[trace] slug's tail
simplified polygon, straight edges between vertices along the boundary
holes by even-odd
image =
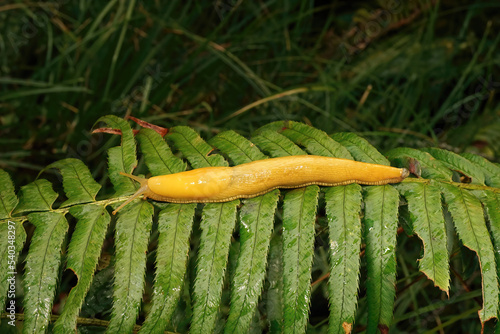
[[[139,196],[148,192],[149,191],[147,179],[139,177],[134,175],[121,172],[120,173],[121,175],[126,176],[140,183],[140,188],[128,199],[124,202],[116,209],[111,213],[115,216],[117,212],[122,208],[128,204]]]

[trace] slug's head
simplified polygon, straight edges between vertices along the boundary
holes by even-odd
[[[408,169],[404,168],[402,168],[401,173],[401,178],[402,180],[408,177],[410,173]]]
[[[136,181],[140,183],[140,187],[133,195],[133,196],[128,199],[124,202],[115,210],[111,213],[114,215],[122,208],[129,203],[141,195],[146,194],[150,192],[150,190],[148,186],[148,180],[144,178],[139,177],[129,174],[121,172],[120,173],[120,174]]]

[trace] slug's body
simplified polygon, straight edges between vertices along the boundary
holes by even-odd
[[[248,198],[257,196],[278,188],[296,188],[314,184],[325,186],[333,186],[354,183],[369,185],[376,185],[399,182],[409,175],[408,170],[382,165],[359,162],[351,160],[309,155],[302,156],[290,156],[256,161],[232,167],[208,167],[172,174],[153,177],[146,179],[127,174],[123,174],[141,183],[141,187],[132,198],[121,205],[114,213],[140,194],[155,200],[177,203],[189,203],[224,202],[239,198]]]

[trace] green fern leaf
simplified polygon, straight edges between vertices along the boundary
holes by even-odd
[[[18,199],[15,193],[14,186],[8,173],[0,168],[0,183],[2,186],[0,189],[0,220],[11,217],[12,212],[18,203]]]
[[[419,269],[442,290],[448,293],[450,280],[446,230],[445,229],[445,223],[441,207],[441,192],[438,186],[433,184],[401,184],[396,187],[407,200],[413,229],[423,242],[424,252],[423,256],[419,261]]]
[[[283,284],[283,243],[281,234],[277,233],[274,233],[271,239],[269,253],[269,261],[267,277],[267,281],[268,289],[266,294],[267,300],[267,319],[269,323],[269,333],[274,334],[283,333]]]
[[[190,247],[189,239],[191,231],[196,204],[168,204],[166,208],[160,212],[158,220],[158,229],[159,233],[156,260],[156,274],[153,294],[151,308],[147,317],[139,333],[163,333],[172,315],[179,300],[184,283],[184,278],[186,270],[187,255],[189,251]]]
[[[237,165],[267,158],[254,144],[245,138],[233,131],[225,131],[210,139],[209,143],[225,154]]]
[[[63,179],[63,185],[65,193],[68,199],[60,205],[63,207],[83,203],[95,201],[95,197],[101,187],[93,178],[87,166],[80,160],[72,158],[65,159],[55,162],[44,169],[55,168],[59,169]]]
[[[474,251],[477,255],[481,266],[482,280],[483,308],[478,312],[482,323],[497,316],[498,312],[499,295],[499,291],[493,246],[485,223],[482,207],[478,199],[465,190],[448,184],[441,184],[445,199],[452,217],[459,236],[465,246]]]
[[[240,213],[240,251],[232,285],[230,311],[224,333],[247,332],[251,323],[263,285],[266,269],[267,257],[274,220],[274,213],[276,209],[280,191],[276,190],[265,195],[250,199],[244,201]],[[226,131],[213,138],[210,143],[218,148],[222,153],[227,154],[234,163],[239,164],[267,158],[254,144],[232,131]]]
[[[392,319],[395,294],[396,268],[396,257],[395,253],[398,222],[398,213],[399,195],[396,189],[388,184],[383,186],[373,186],[365,187],[365,204],[364,231],[366,243],[366,254],[368,277],[367,284],[368,314],[368,324],[367,333],[376,333],[377,329],[388,329]]]
[[[115,253],[116,257],[114,283],[114,296],[112,316],[107,331],[109,333],[126,333],[131,332],[136,322],[142,296],[142,292],[144,284],[144,275],[146,267],[146,254],[148,247],[148,241],[152,222],[153,206],[146,201],[137,201],[134,205],[130,205],[121,211],[116,223],[115,234]]]
[[[477,167],[471,162],[465,158],[455,153],[441,149],[437,148],[427,148],[422,150],[431,154],[435,158],[442,162],[445,166],[452,170],[457,171],[471,178],[472,182],[471,183],[477,184],[484,185],[485,181],[485,176],[481,169]]]
[[[314,240],[316,212],[318,202],[319,186],[309,186],[287,192],[284,199],[283,210],[283,266],[284,270],[283,275],[284,307],[284,328],[291,333],[304,333],[308,322],[310,294],[310,286],[312,262],[314,253]]]
[[[322,131],[302,123],[290,121],[286,123],[284,130],[281,131],[282,134],[297,144],[306,148],[306,150],[312,154],[323,156],[329,156],[347,159],[352,159],[352,156],[346,148],[334,140]]]
[[[206,204],[203,210],[200,227],[202,231],[194,290],[195,301],[193,312],[193,318],[190,330],[191,333],[204,333],[213,331],[220,303],[225,270],[228,256],[231,236],[235,225],[236,213],[236,207],[240,200],[230,202],[215,204]],[[199,168],[213,166],[226,166],[229,164],[218,154],[209,155],[213,148],[200,138],[196,132],[188,127],[179,126],[170,129],[168,136],[188,160],[193,168]]]
[[[24,281],[24,289],[25,293],[24,304],[25,319],[23,325],[23,333],[43,333],[47,330],[52,308],[53,299],[56,291],[57,282],[61,257],[61,249],[68,227],[67,221],[63,214],[52,212],[45,212],[41,213],[32,213],[28,215],[28,219],[35,227],[35,228],[26,262]]]
[[[211,155],[209,153],[214,149],[209,145],[191,128],[184,126],[178,126],[170,129],[167,135],[168,138],[173,141],[176,147],[182,152],[193,168],[197,168],[213,166],[229,166],[222,156],[215,154]]]
[[[386,153],[386,157],[394,164],[399,167],[408,167],[409,163],[409,159],[414,159],[418,161],[422,169],[422,177],[424,178],[440,180],[451,181],[452,177],[452,172],[439,161],[432,157],[429,153],[409,148],[395,148]]]
[[[70,242],[67,255],[67,268],[72,270],[78,278],[78,282],[76,286],[72,288],[65,302],[64,308],[62,313],[56,322],[54,328],[54,333],[66,333],[74,331],[76,327],[77,316],[84,300],[93,278],[95,269],[97,265],[108,226],[110,221],[110,217],[104,206],[96,205],[79,205],[70,208],[70,212],[78,221]]]
[[[284,328],[292,332],[304,332],[306,328],[308,317],[312,260],[314,252],[314,225],[319,189],[316,185],[290,191],[284,197],[283,240],[283,300]],[[305,153],[289,139],[283,135],[268,129],[259,129],[256,136],[252,139],[263,151],[268,152],[272,157],[291,155],[300,155]]]
[[[142,129],[137,133],[136,137],[139,142],[141,150],[144,156],[146,164],[150,172],[154,175],[160,175],[171,174],[184,171],[186,168],[186,163],[179,158],[173,155],[170,149],[161,136],[155,131],[151,129]]]
[[[264,130],[262,131],[258,131],[258,135],[252,138],[252,142],[256,144],[262,151],[267,152],[270,156],[275,157],[285,156],[292,155],[302,155],[307,154],[297,146],[289,139],[281,134],[270,130]]]
[[[219,307],[228,255],[232,232],[235,226],[236,214],[236,207],[240,202],[236,200],[234,201],[218,204],[209,204],[205,205],[202,215],[202,220],[200,226],[202,231],[200,240],[201,242],[197,260],[196,281],[194,287],[194,300],[193,319],[191,324],[190,333],[212,333],[214,328]]]
[[[267,257],[274,220],[274,213],[276,209],[279,196],[279,191],[275,190],[260,197],[245,200],[240,212],[240,252],[233,282],[231,298],[231,308],[225,329],[225,333],[234,333],[247,332],[254,313],[256,309],[259,296],[260,296],[266,271]]]
[[[180,296],[183,285],[186,268],[186,262],[189,249],[189,240],[196,204],[166,204],[164,209],[160,212],[158,220],[158,229],[159,233],[156,257],[156,273],[151,308],[139,333],[163,333],[174,311]],[[150,129],[141,129],[136,137],[138,140],[148,168],[153,175],[162,175],[185,171],[186,163],[174,155],[162,137],[156,132]]]
[[[460,155],[462,156],[470,161],[475,164],[476,167],[481,169],[481,170],[485,176],[485,182],[487,186],[494,187],[500,187],[500,167],[480,156],[474,154],[468,153],[464,153]]]
[[[361,230],[360,214],[361,206],[361,187],[356,183],[351,185],[327,188],[325,192],[326,212],[328,219],[330,243],[330,267],[329,290],[330,309],[329,328],[329,333],[343,333],[350,332],[354,323],[357,300],[357,294],[360,264]]]
[[[10,294],[9,299],[13,300],[13,292],[8,292],[12,283],[15,284],[16,268],[18,257],[24,245],[26,238],[26,234],[22,221],[0,221],[0,299],[0,307],[5,311],[5,303],[8,293]]]
[[[344,333],[352,328],[356,309],[359,271],[360,266],[359,255],[361,240],[361,228],[359,215],[361,206],[361,187],[356,184],[325,189],[326,210],[329,221],[331,257],[330,262],[331,266],[329,283],[330,305],[330,316],[329,333]],[[287,122],[287,129],[281,132],[296,143],[302,145],[312,154],[352,159],[351,154],[344,148],[321,131],[312,131],[310,127],[293,122]],[[382,156],[380,160],[388,164],[387,160]],[[343,149],[338,149],[339,145]],[[379,153],[373,148],[375,152]]]
[[[343,132],[331,135],[332,139],[343,145],[350,153],[355,160],[370,163],[389,165],[388,160],[365,139],[353,133],[341,133]]]
[[[136,188],[134,181],[119,174],[119,172],[130,173],[137,166],[136,153],[136,147],[133,133],[128,122],[114,115],[100,117],[96,123],[101,122],[108,124],[112,128],[121,130],[121,146],[113,147],[108,150],[108,172],[110,180],[113,185],[116,192],[115,197],[134,192]]]
[[[34,211],[47,211],[52,209],[52,206],[59,195],[53,191],[52,184],[48,181],[44,179],[40,179],[20,188],[21,195],[19,203],[14,212],[15,213]]]
[[[500,247],[500,193],[495,193],[491,191],[486,190],[482,199],[482,201],[485,205],[486,210],[490,224],[492,228],[493,235],[495,240],[499,240],[498,241]],[[500,256],[500,252],[496,252],[499,254]]]

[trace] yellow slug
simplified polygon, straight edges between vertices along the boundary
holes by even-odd
[[[124,206],[140,195],[156,200],[177,203],[200,203],[229,201],[239,198],[251,198],[268,192],[277,188],[296,188],[314,184],[324,186],[344,185],[354,183],[369,185],[377,185],[400,182],[409,175],[409,170],[382,165],[359,162],[351,160],[310,155],[290,156],[255,161],[231,167],[206,167],[173,174],[157,176],[146,179],[125,173],[121,174],[137,181],[141,184],[140,188],[133,196],[118,207],[113,213],[114,214]]]

